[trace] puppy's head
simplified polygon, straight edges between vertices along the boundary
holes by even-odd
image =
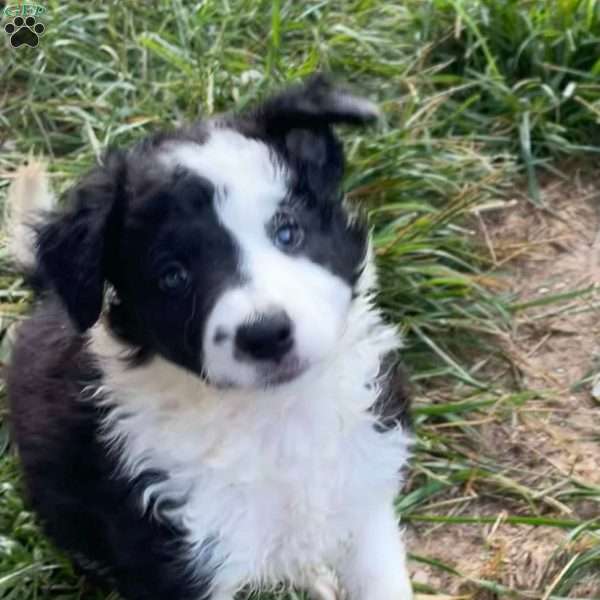
[[[378,116],[373,104],[337,90],[320,76],[272,98],[252,111],[198,124],[190,129],[149,139],[126,153],[114,153],[73,191],[72,209],[49,222],[39,233],[38,260],[43,275],[62,299],[72,319],[82,331],[93,325],[101,313],[106,282],[112,284],[117,295],[109,307],[109,320],[114,332],[145,356],[161,355],[219,386],[254,387],[281,384],[294,379],[332,354],[343,331],[357,281],[364,263],[367,241],[365,226],[348,215],[342,203],[340,185],[343,172],[343,151],[331,128],[336,123],[362,124]]]

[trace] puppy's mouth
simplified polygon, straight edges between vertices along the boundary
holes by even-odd
[[[292,382],[303,374],[308,369],[309,365],[307,361],[303,361],[296,357],[293,356],[284,358],[281,362],[275,363],[271,363],[259,369],[259,383],[266,387],[272,387],[281,385]]]
[[[255,364],[256,374],[255,380],[251,383],[244,383],[236,382],[235,379],[223,377],[217,380],[208,377],[206,378],[209,383],[220,389],[261,389],[271,388],[284,385],[293,382],[306,372],[310,366],[309,361],[305,361],[293,356],[289,356],[278,362],[271,361],[263,363]]]

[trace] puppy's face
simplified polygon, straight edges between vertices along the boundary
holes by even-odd
[[[185,132],[146,142],[105,168],[114,183],[96,182],[91,188],[109,187],[114,197],[109,207],[81,199],[70,219],[86,216],[87,237],[99,236],[101,279],[112,283],[118,295],[108,311],[114,332],[147,356],[157,353],[220,386],[257,387],[284,384],[331,356],[343,332],[353,295],[353,289],[364,263],[367,239],[364,226],[350,218],[342,204],[339,191],[343,161],[341,149],[330,128],[330,122],[368,120],[375,114],[370,103],[336,92],[320,79],[278,96],[248,115],[203,124]],[[92,323],[82,318],[77,302],[87,303],[84,291],[71,303],[55,286],[82,330]],[[42,232],[40,247],[41,267],[52,262],[43,247],[47,233]],[[63,255],[63,272],[73,267]],[[45,267],[52,280],[52,269]]]

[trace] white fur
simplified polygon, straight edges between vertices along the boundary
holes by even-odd
[[[187,502],[169,515],[189,529],[191,542],[199,549],[206,535],[216,534],[218,542],[214,558],[219,565],[215,581],[217,597],[229,598],[242,584],[273,584],[282,581],[306,585],[325,564],[337,571],[352,600],[406,600],[411,597],[404,566],[404,555],[391,505],[400,483],[399,470],[407,459],[409,437],[399,428],[385,434],[375,432],[370,408],[378,394],[377,386],[368,386],[376,377],[381,356],[399,346],[396,330],[384,324],[367,296],[352,302],[345,331],[338,341],[329,361],[310,370],[291,383],[263,390],[219,389],[205,385],[200,379],[158,357],[145,367],[128,369],[119,358],[125,350],[100,324],[93,329],[92,350],[98,355],[110,399],[118,403],[105,422],[107,437],[119,445],[124,471],[133,477],[147,467],[166,470],[170,479],[149,489],[145,501],[187,497]]]
[[[237,327],[261,314],[271,311],[285,311],[293,323],[295,345],[292,359],[303,368],[318,364],[330,355],[346,321],[352,293],[349,285],[326,269],[304,257],[285,254],[275,247],[268,235],[268,225],[287,194],[287,173],[273,158],[265,144],[228,129],[214,128],[205,144],[173,143],[163,155],[163,161],[172,167],[181,165],[210,180],[217,189],[217,213],[222,224],[230,232],[240,251],[240,268],[243,280],[240,285],[229,290],[218,300],[208,319],[203,342],[203,362],[209,379],[215,383],[242,386],[260,385],[271,374],[263,372],[264,365],[236,360],[234,350],[234,338]],[[226,335],[225,340],[217,343],[214,336],[218,330]]]
[[[43,162],[32,159],[27,165],[18,169],[8,192],[6,207],[6,216],[9,252],[20,268],[28,270],[35,265],[35,252],[34,233],[32,227],[40,217],[42,213],[52,210],[55,205],[55,198],[49,188],[46,168]]]

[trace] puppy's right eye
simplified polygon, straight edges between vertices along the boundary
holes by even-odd
[[[171,294],[180,293],[186,290],[190,281],[190,276],[188,271],[179,263],[171,263],[163,270],[159,280],[159,286],[162,291]]]

